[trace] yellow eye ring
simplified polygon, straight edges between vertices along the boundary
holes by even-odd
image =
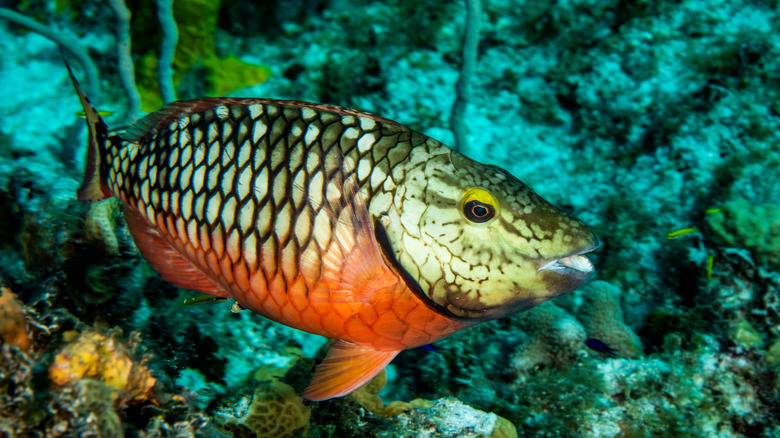
[[[461,209],[466,219],[474,223],[483,224],[494,218],[498,212],[498,203],[490,192],[481,188],[473,188],[466,191],[463,196],[461,202]]]

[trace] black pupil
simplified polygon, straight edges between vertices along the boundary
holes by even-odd
[[[469,220],[479,223],[485,222],[493,217],[495,211],[493,206],[474,200],[473,200],[466,203],[464,210],[465,214]]]

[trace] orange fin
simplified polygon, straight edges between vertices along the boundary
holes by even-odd
[[[326,357],[316,368],[313,379],[304,392],[302,397],[314,401],[319,401],[347,395],[367,382],[385,368],[400,351],[379,351],[340,340],[336,340],[331,346]]]
[[[363,195],[358,190],[353,176],[345,181],[338,175],[328,184],[330,187],[328,201],[321,207],[329,214],[332,230],[315,226],[313,232],[316,242],[329,242],[326,248],[312,248],[301,255],[301,268],[310,279],[318,277],[327,285],[326,289],[314,290],[310,292],[310,299],[315,302],[368,302],[378,293],[394,286],[401,280],[386,264],[381,254]],[[298,221],[299,226],[308,226],[302,221]]]
[[[125,210],[125,220],[136,244],[144,257],[161,276],[165,280],[179,287],[221,297],[230,297],[230,294],[211,280],[199,269],[184,257],[159,235],[138,212],[128,206]]]

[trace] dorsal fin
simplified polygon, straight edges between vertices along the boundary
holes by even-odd
[[[257,98],[209,97],[193,100],[172,102],[160,110],[151,113],[138,120],[120,135],[125,141],[136,142],[153,137],[157,133],[164,132],[174,122],[186,116],[211,110],[219,106],[231,106],[235,105],[248,106],[257,104],[264,105],[273,105],[282,107],[309,108],[316,111],[333,113],[341,115],[349,115],[368,118],[378,122],[387,123],[403,127],[403,126],[394,121],[365,112],[331,105],[289,100],[284,100]]]
[[[124,132],[120,136],[125,140],[131,142],[138,142],[152,137],[156,134],[167,130],[170,124],[182,118],[192,114],[204,112],[219,106],[228,104],[235,99],[223,98],[203,98],[195,100],[172,102],[159,110],[148,114],[135,122]]]

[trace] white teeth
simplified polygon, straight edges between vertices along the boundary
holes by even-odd
[[[593,271],[593,266],[589,259],[582,255],[574,255],[565,257],[557,261],[560,264],[573,269],[584,272],[589,272]]]
[[[539,271],[544,270],[560,270],[571,269],[583,272],[588,273],[593,271],[593,266],[589,259],[582,255],[572,255],[556,260],[552,261],[539,268]]]

